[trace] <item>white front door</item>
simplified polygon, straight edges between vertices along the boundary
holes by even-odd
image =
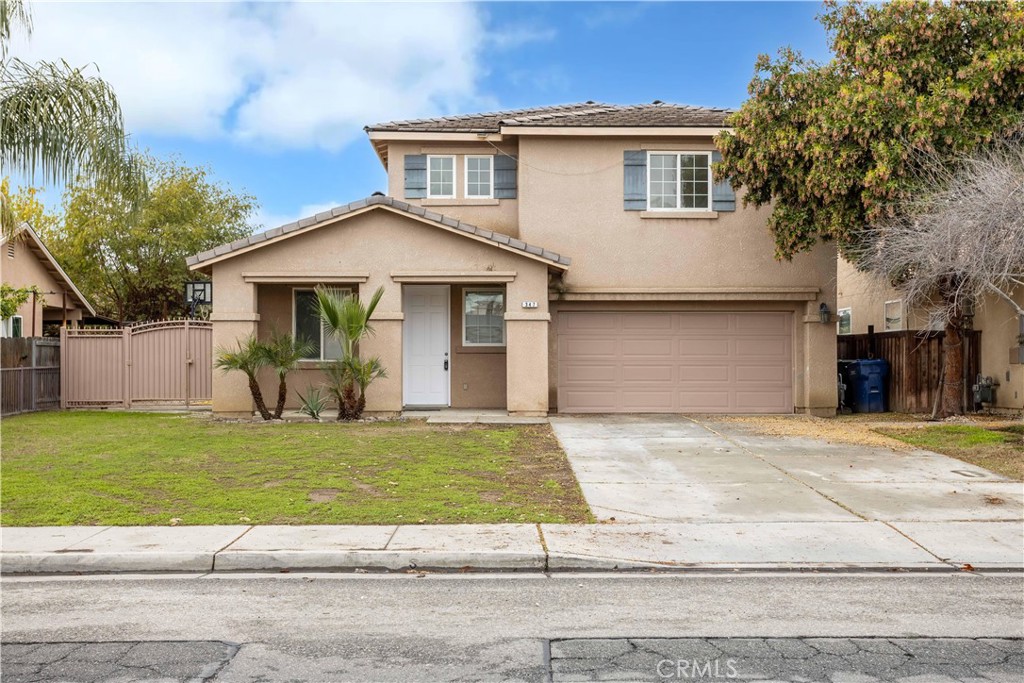
[[[449,378],[450,290],[448,285],[406,285],[403,289],[403,387],[404,391],[403,402],[405,406],[445,407],[449,405],[450,382]]]

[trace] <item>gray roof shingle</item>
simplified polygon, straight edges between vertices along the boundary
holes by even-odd
[[[424,132],[499,132],[502,127],[529,126],[566,127],[722,127],[732,110],[666,103],[658,101],[649,104],[621,105],[589,102],[513,110],[412,120],[384,122],[365,127],[365,131]]]
[[[314,217],[308,217],[199,253],[187,258],[186,262],[189,267],[201,266],[206,262],[261,243],[269,243],[282,236],[300,229],[315,227],[369,206],[385,206],[462,232],[480,237],[501,246],[519,251],[526,255],[541,258],[563,268],[571,264],[570,258],[483,228],[382,195],[375,195],[318,214]]]

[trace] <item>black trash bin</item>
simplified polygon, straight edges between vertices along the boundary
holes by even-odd
[[[852,385],[853,407],[855,412],[869,413],[886,411],[886,381],[889,371],[889,366],[887,361],[880,359],[872,360],[858,360],[851,363],[849,367],[850,380]]]
[[[838,393],[840,411],[852,412],[853,408],[853,386],[850,371],[851,366],[858,361],[852,360],[843,360],[841,359],[837,361],[837,376],[840,387]]]

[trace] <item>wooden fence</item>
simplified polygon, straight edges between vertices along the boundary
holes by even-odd
[[[838,359],[847,360],[878,358],[888,361],[890,368],[888,383],[888,409],[894,412],[927,413],[932,411],[939,385],[942,364],[944,332],[906,330],[866,334],[838,336]],[[964,406],[971,408],[967,393],[979,372],[981,331],[966,331],[964,355],[965,369]]]
[[[5,338],[0,341],[0,415],[5,416],[40,410],[60,408],[60,377],[61,352],[59,340],[54,338],[33,337],[29,338]]]
[[[183,404],[187,405],[212,400],[212,323],[207,321],[175,320],[141,324],[123,328],[97,329],[63,329],[60,335],[65,357],[61,370],[61,406],[67,408],[114,406],[130,408],[136,403],[155,405]]]

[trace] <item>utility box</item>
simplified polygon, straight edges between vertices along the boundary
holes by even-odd
[[[851,363],[849,367],[849,373],[853,399],[853,408],[855,412],[866,413],[885,412],[887,408],[886,393],[886,382],[889,372],[889,366],[887,361],[880,359],[872,360],[858,360]]]

